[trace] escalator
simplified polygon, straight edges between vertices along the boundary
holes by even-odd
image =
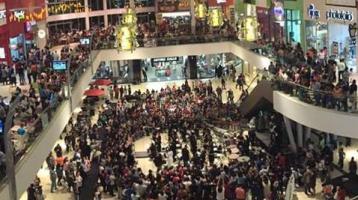
[[[269,110],[273,110],[273,94],[272,83],[273,82],[265,80],[261,80],[253,90],[241,103],[239,107],[239,110],[242,116],[246,118],[250,118],[255,115],[258,111],[262,109]]]

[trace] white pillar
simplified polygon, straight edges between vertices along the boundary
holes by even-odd
[[[135,8],[135,4],[134,0],[130,0],[129,3],[129,7],[134,9]]]
[[[37,42],[37,47],[41,49],[43,49],[46,45],[47,39],[45,39],[49,37],[49,32],[47,28],[47,25],[46,20],[41,20],[43,21],[37,22],[38,31],[45,31],[46,34],[44,38],[39,38],[38,36],[38,32],[35,33],[35,37]]]
[[[305,127],[305,141],[306,141],[311,138],[311,128],[307,127]]]
[[[299,147],[303,147],[303,126],[301,124],[297,123],[297,128],[296,126],[297,130],[297,137],[298,145]]]
[[[355,50],[356,54],[355,56],[356,60],[356,66],[355,64],[356,67],[357,68],[352,70],[357,73],[358,71],[358,37],[356,37],[356,52]],[[357,3],[358,5],[358,2]]]
[[[195,11],[195,0],[190,0],[190,6],[191,22],[191,30],[192,34],[196,34],[196,26]]]
[[[104,16],[104,27],[108,27],[108,16],[106,13]],[[103,9],[106,10],[107,10],[107,0],[103,0]]]
[[[291,148],[293,152],[297,152],[297,148],[295,140],[293,135],[291,123],[290,119],[289,119],[286,117],[284,117],[284,121],[286,128],[286,129],[288,136],[290,144],[290,148]]]
[[[89,12],[89,7],[88,0],[84,0],[85,11],[86,15],[85,20],[85,26],[86,30],[89,30],[90,28]]]

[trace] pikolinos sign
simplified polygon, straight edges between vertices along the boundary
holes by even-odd
[[[347,11],[331,9],[327,11],[326,12],[326,19],[329,20],[331,19],[345,21],[353,21],[353,13],[351,11]]]

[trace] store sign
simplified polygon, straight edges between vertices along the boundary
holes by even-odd
[[[283,21],[284,15],[283,1],[281,0],[274,0],[273,3],[273,14],[275,18],[276,21]]]
[[[179,57],[165,57],[163,58],[153,58],[153,62],[167,62],[178,61],[179,59]]]
[[[37,31],[39,32],[37,34],[40,39],[42,39],[46,37],[46,33],[45,30],[41,29]]]
[[[23,10],[18,10],[13,12],[15,18],[19,21],[26,19],[25,18],[25,11]]]
[[[305,19],[310,20],[317,20],[324,23],[330,21],[334,21],[338,23],[342,23],[351,22],[355,20],[356,16],[356,12],[354,8],[346,7],[339,7],[327,6],[324,4],[317,3],[310,1],[312,2],[308,2],[305,5],[307,9],[307,11],[305,15]]]
[[[0,47],[0,59],[5,59],[5,49],[2,47]]]
[[[320,11],[316,9],[316,8],[314,4],[310,4],[307,10],[308,16],[312,19],[318,19],[320,16]]]
[[[277,17],[282,17],[284,14],[284,9],[281,7],[274,7],[274,15]]]
[[[349,21],[353,21],[353,13],[350,11],[339,10],[331,9],[326,12],[326,19],[329,20],[334,19],[332,20]]]
[[[0,21],[6,19],[6,10],[0,10]]]

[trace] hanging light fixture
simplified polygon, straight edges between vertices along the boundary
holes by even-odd
[[[220,8],[213,8],[209,10],[209,18],[208,22],[211,27],[216,28],[220,27],[222,26],[224,22],[223,17],[223,13],[222,13]]]
[[[200,20],[204,20],[206,18],[207,12],[207,8],[205,4],[203,3],[197,3],[195,7],[195,14],[196,18]]]
[[[127,25],[117,26],[117,39],[118,51],[129,51],[133,52],[137,46],[137,42],[136,37],[137,33],[135,28]]]
[[[137,34],[137,17],[135,12],[133,8],[128,8],[126,14],[125,12],[122,16],[121,25],[120,24],[117,28],[117,47],[118,51],[129,51],[133,52],[138,45],[136,38]]]
[[[122,25],[132,26],[136,26],[137,21],[137,17],[135,12],[134,9],[130,8],[128,8],[126,13],[123,14],[122,19]]]

